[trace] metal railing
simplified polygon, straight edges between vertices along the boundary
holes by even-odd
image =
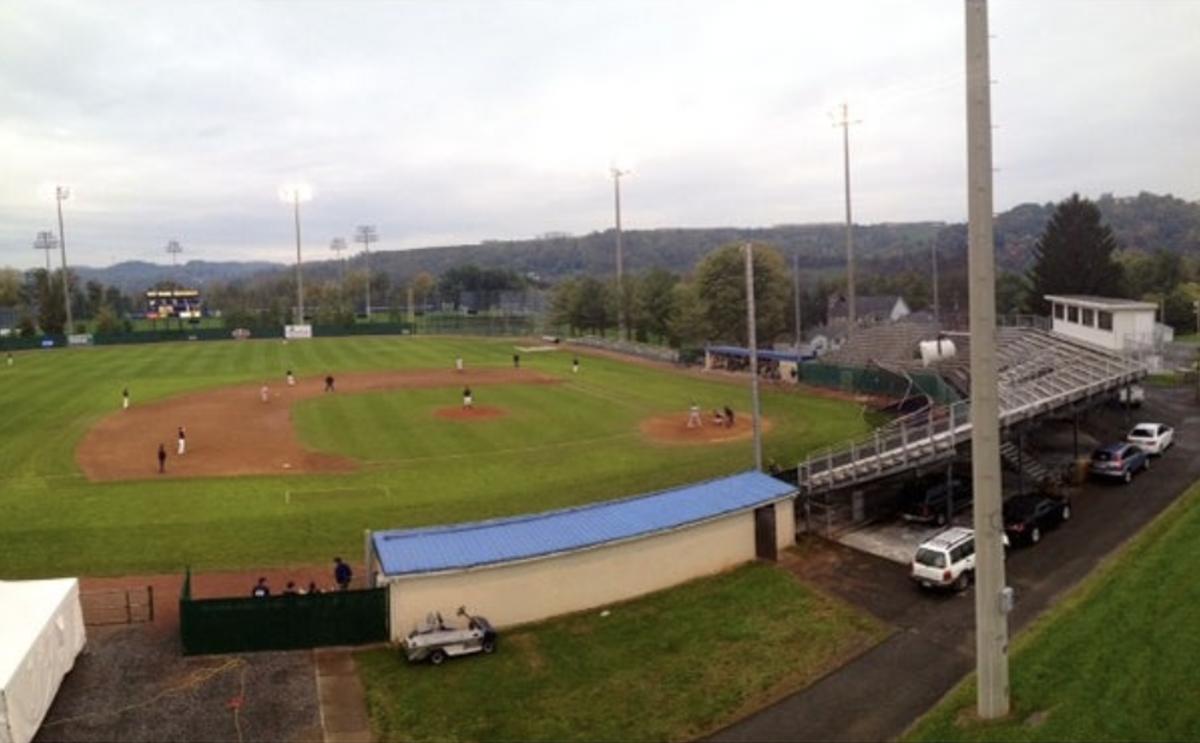
[[[1035,329],[1016,339],[1006,358],[1011,364],[1000,373],[1000,422],[1002,428],[1126,386],[1146,375],[1146,367],[1139,359],[1117,356],[1060,339]],[[878,479],[906,470],[955,457],[957,447],[971,438],[970,400],[944,405],[905,416],[875,430],[872,434],[813,452],[797,465],[798,479],[802,492],[811,493]]]

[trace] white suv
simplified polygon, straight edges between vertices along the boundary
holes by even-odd
[[[924,588],[938,587],[943,588],[951,587],[959,591],[965,590],[973,577],[975,562],[974,530],[958,527],[944,531],[919,545],[911,565],[911,578]]]

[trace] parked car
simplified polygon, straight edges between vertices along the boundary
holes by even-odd
[[[953,497],[951,505],[953,513],[958,513],[971,506],[972,492],[969,480],[953,477],[948,485],[944,476],[914,482],[902,495],[902,517],[907,521],[926,523],[934,523],[939,526],[944,525],[948,519],[948,495]]]
[[[1121,442],[1099,448],[1094,451],[1091,458],[1090,471],[1093,475],[1114,478],[1121,478],[1127,483],[1131,482],[1135,473],[1149,468],[1149,455],[1142,449],[1132,444]]]
[[[942,532],[920,544],[911,563],[910,577],[920,588],[950,588],[957,591],[965,590],[974,578],[975,562],[975,541],[973,529],[955,527]],[[1004,546],[1009,547],[1009,539],[1004,535]]]
[[[1140,385],[1135,384],[1127,387],[1121,387],[1114,393],[1113,400],[1116,404],[1123,406],[1127,404],[1131,407],[1139,408],[1144,400],[1145,394],[1144,388]]]
[[[1173,443],[1174,428],[1164,424],[1156,423],[1138,423],[1129,433],[1126,438],[1127,442],[1132,444],[1152,455],[1162,455]]]
[[[1011,543],[1024,542],[1030,544],[1037,544],[1045,531],[1069,520],[1071,513],[1070,501],[1066,499],[1052,498],[1033,493],[1014,496],[1003,503],[1003,518],[1005,533]]]
[[[459,607],[457,614],[467,619],[467,628],[458,628],[447,626],[439,612],[428,614],[423,627],[414,629],[401,643],[407,659],[411,662],[421,662],[427,660],[434,665],[441,665],[449,657],[481,653],[490,654],[496,651],[498,635],[486,618],[469,615],[463,607]]]

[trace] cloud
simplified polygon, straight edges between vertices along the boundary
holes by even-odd
[[[291,216],[275,195],[279,183],[301,177],[314,185],[317,197],[303,209],[306,250],[321,256],[332,238],[362,223],[378,224],[384,249],[608,228],[612,220],[611,183],[604,171],[615,156],[633,159],[635,171],[625,180],[625,218],[629,227],[747,225],[842,219],[841,137],[827,114],[843,99],[851,105],[855,214],[857,220],[963,219],[965,169],[962,8],[959,3],[862,1],[841,3],[676,1],[599,3],[453,2],[370,3],[92,2],[61,0],[0,5],[6,47],[0,66],[0,264],[34,265],[33,234],[54,225],[53,203],[37,196],[40,185],[63,181],[75,189],[65,217],[73,261],[98,264],[129,257],[166,260],[162,245],[177,238],[191,258],[289,258]],[[1200,3],[1163,0],[1150,5],[1061,0],[1054,3],[993,2],[992,15],[997,207],[1056,199],[1070,192],[1170,191],[1194,199],[1200,158],[1190,132],[1199,112],[1200,63],[1192,37],[1200,22]]]

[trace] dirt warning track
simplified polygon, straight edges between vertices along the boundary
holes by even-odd
[[[88,480],[97,481],[300,473],[349,472],[360,466],[354,459],[305,449],[297,438],[290,411],[295,402],[328,394],[349,394],[397,389],[523,384],[552,384],[560,380],[530,371],[503,369],[477,369],[460,372],[440,370],[336,375],[336,392],[324,393],[324,377],[299,378],[295,386],[288,386],[281,380],[270,380],[268,403],[260,401],[261,382],[192,393],[114,412],[91,428],[76,449],[76,461]],[[187,453],[182,456],[176,454],[178,426],[186,428]],[[165,475],[159,475],[156,454],[161,443],[168,453]]]

